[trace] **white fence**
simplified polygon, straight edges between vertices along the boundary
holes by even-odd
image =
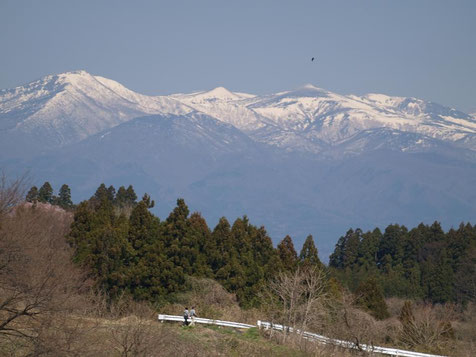
[[[195,317],[195,323],[214,325],[244,329],[252,328],[257,326],[242,323],[226,321],[201,318]],[[157,319],[162,322],[165,321],[173,321],[184,322],[184,317],[182,316],[167,315],[159,314]],[[191,322],[190,318],[188,321]]]
[[[438,355],[428,354],[392,348],[383,347],[361,344],[358,346],[354,343],[337,339],[330,338],[313,333],[304,331],[302,332],[302,336],[310,340],[317,341],[324,344],[331,344],[333,345],[351,349],[359,349],[371,353],[377,353],[402,357],[445,357]],[[287,328],[284,326],[277,324],[272,324],[268,322],[258,321],[256,325],[260,328],[270,329],[271,328],[275,330],[282,331],[286,329],[290,332],[294,332],[293,328]],[[301,330],[297,330],[296,333],[301,334]]]
[[[309,332],[296,330],[296,333],[301,334],[306,339],[325,344],[329,344],[351,349],[359,349],[371,353],[376,353],[393,356],[404,357],[445,357],[438,355],[428,354],[398,349],[361,344],[358,346],[352,342],[335,339]],[[269,322],[258,321],[256,326],[242,323],[219,320],[215,320],[195,317],[195,323],[214,325],[244,329],[247,329],[255,327],[275,330],[280,331],[286,330],[290,332],[294,332],[293,328],[277,324],[273,324]],[[162,322],[167,321],[185,322],[183,316],[158,314],[158,320]]]

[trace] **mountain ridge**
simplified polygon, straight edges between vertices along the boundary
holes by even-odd
[[[57,147],[79,141],[91,135],[137,117],[154,114],[165,114],[184,115],[195,110],[237,127],[256,141],[290,150],[307,151],[321,153],[324,147],[339,145],[362,131],[378,128],[389,128],[400,131],[417,133],[432,138],[450,142],[476,151],[476,120],[474,116],[430,102],[410,97],[393,97],[381,94],[369,94],[361,96],[337,94],[308,84],[296,89],[263,96],[234,92],[220,86],[211,90],[186,94],[175,94],[167,96],[147,96],[132,91],[115,81],[99,76],[94,76],[84,71],[73,71],[55,75],[50,75],[26,85],[0,91],[0,132],[21,133],[30,133],[36,130],[43,131],[42,136],[51,136],[50,142]]]

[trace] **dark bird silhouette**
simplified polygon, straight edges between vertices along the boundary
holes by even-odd
[[[315,59],[316,58],[312,57],[311,61],[314,61]]]

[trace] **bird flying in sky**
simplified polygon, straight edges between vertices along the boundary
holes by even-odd
[[[311,61],[314,61],[315,59],[316,58],[312,57]]]

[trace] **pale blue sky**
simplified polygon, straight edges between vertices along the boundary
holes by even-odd
[[[415,0],[241,1],[90,1],[44,0],[40,1],[0,0],[0,88],[12,88],[48,74],[80,69],[116,80],[136,91],[147,94],[163,94],[208,89],[221,85],[233,90],[260,94],[295,88],[307,83],[344,94],[374,92],[423,98],[466,111],[476,112],[476,0]],[[309,61],[313,56],[318,59],[314,62]]]

